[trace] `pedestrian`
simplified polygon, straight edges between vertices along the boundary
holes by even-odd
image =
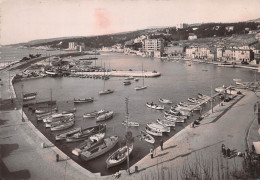
[[[153,159],[153,148],[151,147],[150,151],[151,159]]]
[[[226,153],[227,157],[231,158],[230,157],[231,153],[230,155],[231,152],[229,148],[227,148]]]
[[[225,147],[223,147],[223,156],[225,157],[227,152]]]
[[[222,151],[223,156],[224,155],[225,145],[223,143],[221,149]]]
[[[163,152],[163,143],[164,143],[162,138],[160,142],[161,149]]]

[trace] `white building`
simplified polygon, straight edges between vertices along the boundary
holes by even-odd
[[[69,49],[72,50],[76,50],[77,48],[78,43],[76,42],[69,42]]]
[[[193,33],[189,33],[188,41],[189,40],[193,40],[197,39],[197,35]]]
[[[176,25],[176,29],[181,29],[189,27],[188,26],[188,24],[182,23]]]
[[[143,40],[142,46],[143,50],[147,55],[148,56],[154,56],[155,53],[158,58],[158,52],[160,52],[160,56],[162,55],[164,48],[164,40],[162,39],[147,39]]]

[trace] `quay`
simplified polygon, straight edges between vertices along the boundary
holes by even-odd
[[[120,171],[120,179],[169,179],[175,177],[175,173],[180,170],[185,163],[194,163],[203,156],[203,160],[220,159],[224,164],[215,164],[226,171],[232,171],[225,164],[232,164],[234,160],[222,158],[220,152],[221,148],[221,144],[224,144],[234,151],[244,152],[245,148],[248,148],[247,140],[252,128],[251,124],[257,121],[253,109],[257,99],[252,91],[242,90],[243,96],[238,96],[229,102],[223,102],[223,105],[214,107],[212,111],[206,112],[207,116],[201,121],[201,125],[195,128],[191,128],[189,124],[182,130],[165,142],[163,152],[159,147],[155,149],[154,157],[152,160],[149,154],[131,167],[130,168],[130,174],[124,170]],[[8,84],[8,70],[0,71],[2,79],[1,92],[0,102],[1,101],[0,107],[5,106],[5,110],[0,110],[0,117],[1,139],[0,137],[1,156],[0,163],[1,167],[0,176],[9,179],[18,175],[22,179],[55,179],[59,180],[70,179],[108,179],[106,180],[114,179],[113,176],[102,176],[98,173],[94,174],[83,168],[69,158],[49,141],[24,115],[24,123],[22,120],[22,110],[13,108],[10,98],[13,97],[16,104],[17,100],[11,82],[11,88]],[[241,157],[235,157],[236,165],[236,169],[242,166]],[[60,161],[56,163],[56,157],[57,153],[60,157]],[[17,71],[11,71],[13,77]],[[45,148],[43,148],[42,144],[45,144]],[[3,100],[9,100],[8,102]]]
[[[97,76],[103,76],[105,74],[106,76],[117,77],[130,77],[128,76],[137,77],[157,77],[161,76],[161,73],[153,71],[154,72],[148,71],[146,71],[142,73],[142,71],[111,71],[109,72],[75,72],[76,75],[80,75]]]

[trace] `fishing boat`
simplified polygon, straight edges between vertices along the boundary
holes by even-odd
[[[145,131],[141,130],[141,139],[143,139],[147,142],[153,144],[155,143],[155,139],[149,134]]]
[[[135,80],[136,82],[140,80],[138,78],[134,78],[134,82]]]
[[[168,115],[169,113],[177,116],[180,115],[180,112],[174,109],[175,108],[170,108]]]
[[[148,103],[147,101],[146,106],[149,108],[159,110],[163,110],[164,108],[164,106],[159,105],[152,103]]]
[[[104,139],[102,143],[99,145],[95,147],[81,153],[79,157],[83,160],[86,161],[93,159],[101,155],[102,155],[110,150],[117,144],[118,140],[118,136],[111,136],[109,137]]]
[[[36,92],[32,92],[34,93],[29,93],[23,94],[23,100],[25,101],[35,99],[37,94]]]
[[[120,148],[113,153],[108,157],[106,161],[107,167],[108,168],[119,165],[119,164],[123,163],[132,152],[133,150],[133,146],[134,148],[133,144],[129,145],[126,145]]]
[[[132,127],[138,127],[139,125],[139,123],[135,122],[127,121],[129,122],[124,121],[121,123],[125,126]]]
[[[162,119],[157,119],[157,122],[162,125],[169,127],[175,127],[175,123],[174,122]]]
[[[80,99],[75,99],[74,97],[74,103],[82,103],[93,102],[94,100],[94,98],[92,97],[88,98]]]
[[[166,99],[160,98],[159,97],[159,102],[166,104],[172,104],[172,101]]]
[[[78,156],[84,151],[90,150],[89,149],[94,147],[100,143],[104,138],[105,137],[105,133],[98,133],[93,135],[92,135],[86,140],[84,140],[84,142],[80,144],[72,150],[72,153],[77,156]]]
[[[53,122],[46,122],[45,125],[46,128],[57,126],[62,124],[70,122],[75,120],[75,118],[73,117],[69,117],[71,118],[66,118]]]
[[[45,112],[47,113],[37,114],[36,113],[36,118],[39,120],[43,120],[45,118],[49,117],[53,115],[57,114],[59,113],[53,112]]]
[[[170,111],[171,113],[172,111],[171,110],[175,110],[179,112],[178,116],[181,116],[179,115],[184,116],[190,116],[191,114],[191,113],[190,109],[188,109],[184,107],[177,107],[173,109],[171,107]]]
[[[102,132],[105,132],[106,130],[106,124],[100,124],[98,125],[84,129],[80,131],[79,132],[69,136],[67,136],[66,141],[67,142],[74,142],[83,140],[94,134]]]
[[[188,98],[188,102],[189,101],[193,103],[197,103],[197,104],[201,102],[197,99],[195,98]]]
[[[160,123],[151,122],[149,123],[147,123],[147,125],[148,127],[157,131],[164,132],[170,132],[170,128],[164,125],[158,124]]]
[[[106,111],[102,109],[98,111],[94,111],[89,113],[85,113],[83,114],[83,118],[95,118],[100,115],[104,113],[105,111],[106,113]]]
[[[75,128],[64,132],[60,133],[55,136],[55,140],[61,140],[66,139],[67,136],[74,134],[82,130],[81,129],[79,126],[79,128]]]
[[[50,112],[57,112],[58,110],[58,108],[56,107],[49,109],[44,108],[36,109],[35,112],[37,114],[44,114]]]
[[[75,124],[75,120],[71,121],[55,126],[53,127],[51,127],[51,131],[55,131],[67,129],[71,127]]]
[[[67,119],[76,116],[72,113],[66,114],[58,113],[56,114],[54,114],[47,117],[43,119],[43,122],[46,122],[44,123],[49,122],[49,123],[52,122],[59,121],[63,119]]]
[[[143,70],[143,63],[142,65],[142,75],[143,85],[141,86],[139,86],[135,87],[135,90],[142,90],[147,88],[148,87],[144,85],[144,79]]]
[[[162,136],[162,132],[155,129],[149,128],[151,127],[146,126],[145,131],[150,134],[156,136]]]
[[[126,85],[130,85],[131,83],[131,81],[124,81],[123,84]]]
[[[198,93],[197,97],[200,99],[205,100],[211,98],[209,96],[201,94],[202,93]]]
[[[224,85],[221,87],[219,87],[215,88],[215,91],[219,93],[225,92],[226,88]]]
[[[108,119],[112,117],[113,115],[113,111],[107,111],[103,113],[96,117],[96,121],[98,122],[99,121],[103,121]]]

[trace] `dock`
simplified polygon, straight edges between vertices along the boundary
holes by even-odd
[[[130,77],[128,76],[137,77],[157,77],[161,76],[161,73],[153,71],[154,72],[150,71],[144,71],[146,72],[138,71],[112,71],[108,72],[104,72],[106,73],[102,72],[75,72],[76,75],[80,75],[97,76],[103,76],[105,74],[106,76],[117,77]]]

